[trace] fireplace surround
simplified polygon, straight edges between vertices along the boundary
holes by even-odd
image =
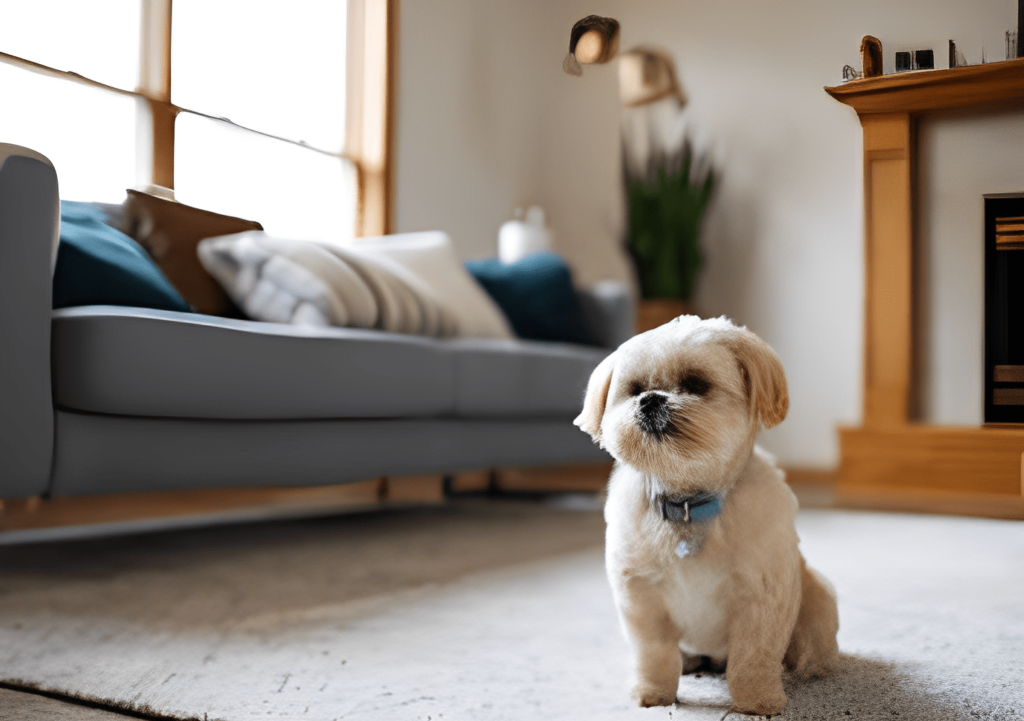
[[[980,426],[936,426],[913,420],[911,410],[914,325],[914,272],[916,128],[919,118],[932,112],[953,109],[985,111],[996,109],[1024,112],[1024,58],[999,63],[868,78],[825,89],[832,97],[856,110],[864,136],[865,267],[865,336],[863,412],[861,426],[839,428],[841,455],[837,493],[840,502],[851,505],[940,510],[1024,519],[1024,423],[988,422]]]

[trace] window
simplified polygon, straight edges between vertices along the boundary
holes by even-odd
[[[6,111],[0,118],[0,141],[25,145],[49,156],[57,168],[62,198],[119,203],[126,188],[155,185],[173,189],[178,201],[260,221],[271,234],[294,238],[335,239],[389,232],[390,196],[389,120],[390,36],[395,0],[295,0],[289,3],[254,3],[244,0],[38,0],[0,5],[0,86]]]

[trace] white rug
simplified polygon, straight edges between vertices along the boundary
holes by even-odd
[[[723,677],[682,678],[676,708],[635,710],[628,699],[628,651],[619,630],[603,573],[600,514],[533,503],[494,500],[461,502],[430,510],[182,531],[142,536],[0,548],[0,680],[183,718],[408,719],[721,719],[730,699]],[[787,719],[1024,719],[1024,525],[1016,522],[805,510],[798,520],[806,557],[835,583],[840,597],[842,669],[831,679],[788,685]]]

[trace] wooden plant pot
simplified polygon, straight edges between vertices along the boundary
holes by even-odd
[[[637,322],[637,333],[653,329],[681,315],[697,313],[690,301],[672,298],[655,298],[640,301],[638,305]]]

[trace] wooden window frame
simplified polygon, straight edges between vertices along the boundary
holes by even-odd
[[[384,235],[393,231],[393,102],[395,83],[398,0],[348,0],[346,60],[346,122],[344,150],[337,152],[318,151],[354,164],[357,176],[357,209],[355,235],[360,236]],[[0,51],[0,61],[34,72],[135,98],[138,106],[136,125],[136,184],[174,188],[175,120],[182,113],[190,113],[221,122],[231,122],[171,103],[171,24],[174,0],[141,0],[140,55],[138,84],[135,90],[114,87],[69,71],[60,70]],[[302,145],[285,137],[270,136],[282,141]],[[243,126],[244,130],[268,135],[257,130]]]
[[[393,232],[393,156],[394,99],[397,91],[396,80],[399,0],[349,0],[346,72],[346,148],[357,169],[359,193],[357,216],[358,236],[384,235]]]

